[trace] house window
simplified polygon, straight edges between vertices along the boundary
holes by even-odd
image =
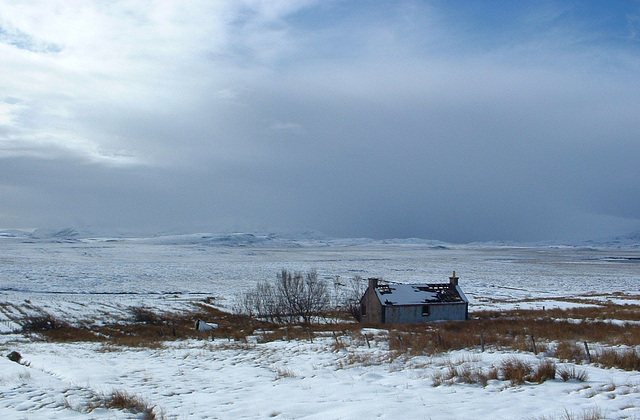
[[[423,305],[422,308],[422,315],[425,316],[429,316],[430,314],[430,310],[429,305]]]
[[[361,307],[361,314],[364,316],[366,316],[366,305],[362,304]]]

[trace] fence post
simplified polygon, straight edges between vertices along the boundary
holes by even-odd
[[[481,331],[480,336],[481,352],[484,352],[485,350],[485,344],[483,332],[482,333]]]
[[[537,355],[537,349],[534,336],[532,333],[531,336],[530,335],[533,345],[534,355]]]
[[[591,363],[591,357],[589,349],[587,342],[588,341],[584,341],[584,345],[586,353],[588,360],[589,363]]]

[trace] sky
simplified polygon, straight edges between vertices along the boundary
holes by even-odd
[[[454,242],[568,240],[597,238],[640,230],[640,1],[533,1],[529,2],[301,0],[136,1],[0,0],[0,228],[85,227],[141,232],[317,231],[334,237],[427,238]]]

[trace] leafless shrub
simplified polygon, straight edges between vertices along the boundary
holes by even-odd
[[[338,303],[340,307],[344,309],[354,318],[360,322],[362,316],[361,311],[360,300],[364,294],[366,289],[366,282],[361,276],[357,275],[347,281],[346,290],[339,299]]]
[[[314,317],[324,313],[329,309],[330,297],[329,289],[324,281],[319,278],[317,272],[313,270],[305,274],[298,272],[293,273],[284,269],[278,274],[276,282],[259,282],[255,288],[247,291],[239,298],[235,309],[239,312],[280,323],[294,323],[298,322],[311,323]]]
[[[57,318],[47,313],[43,313],[45,314],[39,315],[26,317],[23,321],[22,326],[22,332],[40,332],[57,329],[68,327],[69,325],[68,323]]]
[[[508,380],[513,385],[523,384],[531,373],[532,372],[532,368],[530,364],[516,357],[510,357],[503,360],[500,365],[500,371],[504,380]]]
[[[162,318],[156,313],[148,309],[141,307],[130,307],[129,311],[132,315],[134,322],[147,324],[148,325],[159,325],[163,324]]]
[[[581,382],[585,382],[588,378],[588,374],[586,370],[577,370],[575,366],[571,365],[572,366],[564,366],[557,369],[557,373],[560,378],[564,381],[575,380]]]

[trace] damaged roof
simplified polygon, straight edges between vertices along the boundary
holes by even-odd
[[[375,290],[376,294],[383,305],[415,305],[469,302],[459,286],[448,283],[443,284],[410,284],[378,285]]]

